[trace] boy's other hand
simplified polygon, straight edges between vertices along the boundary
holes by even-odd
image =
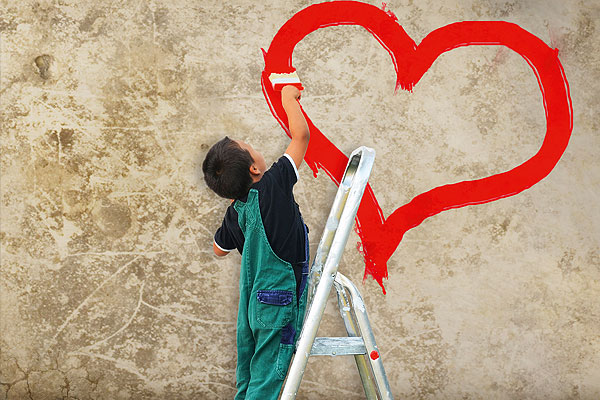
[[[221,257],[225,256],[229,254],[229,252],[224,251],[219,248],[216,244],[216,243],[213,242],[213,250],[215,255]]]

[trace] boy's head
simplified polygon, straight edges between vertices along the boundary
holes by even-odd
[[[217,194],[222,197],[230,199],[235,199],[240,198],[247,194],[252,184],[260,180],[266,169],[266,165],[264,159],[260,153],[256,151],[249,145],[243,142],[233,140],[226,136],[226,137],[214,144],[208,152],[202,165],[202,169],[206,183]]]

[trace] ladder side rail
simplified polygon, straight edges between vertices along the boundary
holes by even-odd
[[[339,309],[341,315],[349,337],[360,337],[360,331],[356,322],[356,318],[353,313],[349,296],[343,285],[339,281],[338,277],[343,275],[338,271],[334,284],[337,293]],[[366,354],[356,354],[354,356],[367,400],[377,400],[377,390],[376,383],[374,380],[374,375],[371,368]]]
[[[382,400],[393,400],[393,396],[391,390],[383,364],[380,352],[377,346],[375,339],[368,317],[364,302],[360,293],[354,284],[342,274],[338,273],[335,280],[340,283],[348,291],[352,304],[352,309],[367,351],[366,357],[370,357],[369,361],[376,385],[378,394]],[[378,352],[374,360],[370,355],[374,351]]]
[[[300,384],[319,326],[336,273],[338,265],[345,242],[346,236],[344,232],[338,231],[335,236],[331,249],[324,267],[323,272],[306,316],[296,348],[296,353],[292,362],[281,399],[294,399]],[[353,216],[351,220],[353,223]]]
[[[361,147],[352,153],[341,184],[338,190],[346,200],[339,203],[343,210],[332,210],[329,216],[342,214],[337,220],[328,221],[327,225],[331,225],[331,229],[335,228],[335,234],[325,261],[322,274],[305,319],[296,348],[296,353],[292,362],[282,394],[281,399],[294,400],[299,388],[326,304],[327,299],[337,272],[339,261],[343,252],[370,174],[374,159],[374,151],[365,147]],[[351,185],[348,189],[348,181],[351,181]],[[355,167],[351,168],[354,160]],[[355,164],[358,158],[358,165]]]
[[[307,300],[307,304],[311,303],[322,274],[324,264],[331,248],[332,243],[336,233],[340,217],[346,203],[351,182],[344,178],[337,192],[320,241],[316,253],[310,273],[309,288]]]
[[[335,197],[322,235],[310,271],[306,304],[308,310],[313,299],[319,282],[321,278],[324,265],[330,251],[332,243],[339,225],[339,221],[347,200],[348,191],[354,184],[355,178],[360,179],[364,178],[368,181],[374,161],[375,155],[375,150],[362,146],[353,151],[349,158],[347,166]],[[307,311],[304,317],[306,322]]]

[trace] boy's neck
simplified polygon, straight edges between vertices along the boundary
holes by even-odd
[[[251,175],[253,182],[253,184],[259,182],[262,178],[264,176],[264,172],[260,172],[262,173],[256,175],[252,174]]]

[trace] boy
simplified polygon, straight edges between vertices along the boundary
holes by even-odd
[[[219,195],[232,200],[221,226],[214,236],[213,249],[216,256],[224,256],[235,248],[241,253],[240,296],[237,323],[237,393],[234,399],[277,399],[291,360],[304,315],[308,269],[308,232],[292,193],[293,186],[298,180],[298,168],[301,164],[309,143],[309,128],[299,106],[300,92],[298,88],[288,85],[282,88],[282,103],[287,115],[292,139],[283,156],[267,170],[263,156],[246,143],[225,138],[215,144],[207,154],[202,167],[206,184]]]

